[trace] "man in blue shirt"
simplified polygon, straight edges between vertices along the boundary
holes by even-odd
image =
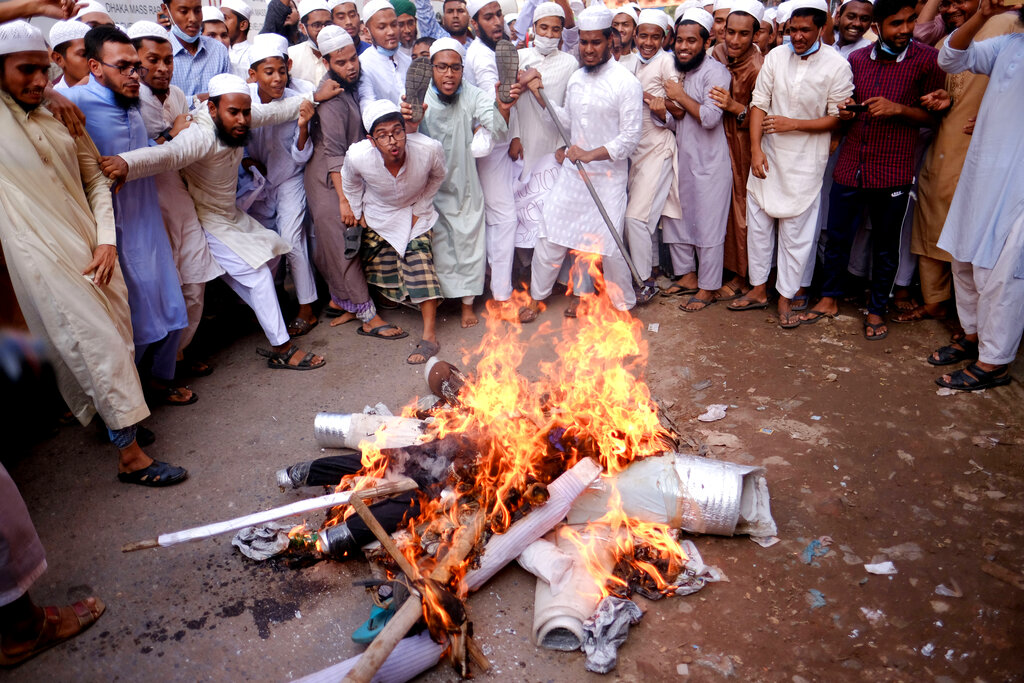
[[[119,260],[128,290],[136,362],[143,376],[150,374],[149,399],[172,405],[185,405],[196,402],[196,395],[186,388],[172,388],[180,333],[187,324],[186,308],[169,241],[165,230],[153,178],[128,182],[113,198]],[[86,129],[102,155],[111,155],[148,145],[148,137],[144,122],[138,109],[141,62],[129,38],[114,26],[98,26],[85,35],[85,48],[91,75],[86,84],[68,89],[67,96],[86,114]]]
[[[168,15],[171,23],[170,30],[175,66],[171,84],[180,88],[188,96],[207,94],[209,79],[214,75],[233,72],[228,50],[223,44],[214,39],[201,35],[202,23],[202,0],[168,0],[162,6],[162,12]]]

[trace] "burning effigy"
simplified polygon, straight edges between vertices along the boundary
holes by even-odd
[[[647,351],[640,320],[613,308],[605,296],[582,299],[575,320],[558,331],[543,326],[528,340],[519,325],[489,310],[484,340],[461,359],[466,375],[448,363],[432,361],[426,376],[433,395],[407,405],[399,414],[320,414],[314,422],[318,441],[323,447],[348,447],[348,453],[293,465],[277,475],[281,486],[331,485],[335,491],[287,514],[332,508],[325,523],[310,529],[304,522],[286,531],[263,527],[273,543],[337,559],[363,555],[373,564],[379,582],[394,587],[375,613],[382,617],[364,653],[310,676],[307,680],[405,681],[446,658],[463,677],[490,665],[472,636],[468,596],[513,560],[537,576],[533,640],[539,647],[586,651],[588,669],[605,673],[615,666],[615,650],[642,613],[631,596],[654,599],[691,593],[722,576],[704,564],[691,540],[680,540],[682,532],[773,536],[764,470],[678,453],[678,437],[663,419],[644,379]],[[555,358],[527,371],[523,358],[538,336],[553,339]],[[252,528],[282,516],[245,517],[248,537],[265,542]],[[163,537],[127,549],[168,544]]]

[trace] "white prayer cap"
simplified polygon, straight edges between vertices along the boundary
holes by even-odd
[[[554,2],[543,2],[536,7],[533,16],[533,22],[536,23],[539,19],[549,17],[558,17],[562,19],[564,24],[565,16],[564,9],[558,4]]]
[[[671,24],[671,20],[664,11],[656,9],[645,9],[640,12],[636,25],[649,24],[658,26],[663,30],[667,30]]]
[[[222,73],[214,76],[209,79],[208,88],[208,94],[210,98],[218,97],[223,95],[232,94],[237,94],[250,95],[250,91],[245,81],[237,75],[230,73]]]
[[[763,18],[765,22],[772,22],[773,26],[777,16],[777,8],[773,7],[765,9]]]
[[[456,39],[449,37],[446,37],[435,40],[431,45],[429,51],[429,56],[431,59],[438,53],[447,50],[455,51],[461,56],[459,57],[465,59],[465,48]]]
[[[251,19],[252,13],[252,8],[242,0],[221,0],[221,9],[231,10],[247,20]]]
[[[357,12],[361,12],[364,4],[362,0],[328,0],[327,5],[332,12],[337,7],[344,4],[353,4]]]
[[[361,13],[361,19],[363,23],[367,23],[370,18],[375,14],[381,11],[388,10],[395,10],[388,0],[371,0],[363,6]]]
[[[109,16],[109,14],[105,6],[101,3],[95,0],[88,0],[76,14],[74,18],[79,19],[86,14],[99,13]]]
[[[400,113],[398,106],[390,100],[384,99],[381,99],[372,101],[364,107],[362,114],[362,119],[364,130],[368,133],[370,133],[374,124],[381,118],[390,114]]]
[[[577,16],[584,8],[584,4],[582,0],[570,0],[569,5],[571,11]]]
[[[75,20],[68,20],[66,21],[57,21],[51,28],[49,32],[49,42],[52,48],[55,49],[63,44],[74,40],[83,39],[85,35],[91,29],[88,25],[82,22]]]
[[[317,49],[324,56],[355,44],[346,30],[334,24],[330,24],[322,29],[317,38]]]
[[[518,19],[518,13],[511,13],[504,16],[504,21],[507,26]]]
[[[602,31],[611,27],[612,22],[614,15],[604,4],[596,4],[585,8],[579,15],[577,19],[577,28],[581,31]]]
[[[873,6],[875,0],[845,0],[838,6],[838,11],[841,12],[844,7],[851,2],[857,1],[861,2],[865,2]]]
[[[715,0],[713,10],[715,12],[725,9],[731,9],[734,0]]]
[[[287,62],[286,51],[280,50],[278,45],[274,44],[269,41],[264,41],[260,42],[254,42],[248,53],[250,68],[257,63],[269,58],[274,57],[281,58]]]
[[[692,21],[704,27],[708,32],[712,31],[714,23],[714,16],[700,7],[692,7],[685,11],[677,23],[684,21]]]
[[[784,24],[790,20],[792,9],[793,0],[785,0],[777,6],[776,22],[780,25]]]
[[[487,5],[493,2],[497,2],[499,0],[467,0],[467,11],[470,17],[474,17]]]
[[[629,3],[625,3],[625,5],[632,8],[638,15],[641,10],[640,4],[636,2],[627,2]]]
[[[252,49],[261,46],[267,46],[275,50],[282,55],[287,54],[288,50],[288,39],[276,33],[264,33],[256,36],[252,41]]]
[[[320,10],[330,13],[331,11],[325,0],[302,0],[298,4],[298,11],[301,19],[305,17],[312,12]]]
[[[763,5],[757,0],[730,0],[730,13],[741,12],[748,14],[754,17],[759,24],[763,21],[765,9]]]
[[[25,21],[21,20],[8,22],[0,25],[0,56],[19,52],[50,52],[41,30]]]
[[[616,16],[619,14],[624,14],[633,20],[635,26],[638,22],[638,14],[632,6],[628,5],[624,5],[618,8],[617,9],[612,17]]]
[[[129,38],[133,40],[144,38],[151,38],[156,39],[169,40],[169,35],[168,31],[158,24],[154,22],[146,20],[141,20],[132,24],[126,33]]]
[[[806,9],[817,10],[828,14],[828,5],[826,0],[791,0],[790,9],[790,18],[794,11],[801,9]]]
[[[205,5],[201,7],[202,17],[202,22],[217,21],[224,23],[224,15],[220,9],[212,6]]]
[[[681,19],[683,13],[688,9],[695,7],[702,7],[701,3],[696,0],[687,0],[678,6],[675,14],[676,20]]]

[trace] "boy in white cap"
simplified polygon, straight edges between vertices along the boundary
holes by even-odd
[[[638,12],[628,5],[624,5],[618,8],[613,18],[612,29],[619,33],[621,40],[621,55],[618,60],[628,69],[633,72],[633,62],[636,58],[631,56],[635,50],[634,32],[638,24]]]
[[[362,19],[361,14],[364,4],[363,0],[328,0],[327,4],[331,11],[333,23],[342,28],[349,34],[356,48],[357,55],[360,55],[372,45],[361,38]]]
[[[405,123],[397,105],[388,100],[377,100],[363,107],[362,118],[368,137],[348,148],[342,169],[342,187],[352,212],[364,229],[362,240],[362,255],[367,281],[393,302],[408,301],[419,306],[423,322],[422,338],[406,361],[411,364],[423,364],[440,349],[436,334],[436,312],[442,295],[432,259],[431,233],[438,216],[432,202],[445,177],[444,151],[440,143],[418,133],[406,134]]]
[[[202,35],[208,37],[212,38],[222,43],[225,47],[230,49],[231,44],[229,34],[224,15],[219,8],[211,6],[203,6],[202,11]]]
[[[208,105],[194,110],[192,124],[168,143],[104,158],[101,163],[105,174],[116,181],[152,175],[171,170],[182,170],[213,256],[226,272],[222,277],[254,311],[273,350],[259,352],[268,357],[268,366],[275,369],[311,370],[325,365],[323,357],[310,353],[303,354],[290,340],[280,309],[269,264],[290,250],[290,245],[235,206],[237,171],[251,127],[276,124],[312,114],[311,96],[306,95],[264,105],[253,103],[248,85],[240,78],[231,74],[220,74],[211,79]],[[324,98],[318,91],[316,99]]]
[[[791,301],[800,291],[802,278],[814,251],[822,179],[827,161],[831,132],[839,127],[839,107],[853,92],[852,72],[847,61],[833,49],[821,49],[820,34],[828,19],[826,0],[792,0],[788,46],[768,52],[755,84],[749,116],[751,135],[751,175],[747,182],[748,264],[751,291],[728,306],[735,311],[767,307],[767,284],[775,243],[775,222],[778,218],[777,278],[779,325],[787,329],[800,325],[799,314],[792,309]]]
[[[89,76],[88,61],[85,57],[84,37],[91,27],[77,20],[57,21],[51,28],[49,34],[49,41],[52,49],[51,58],[56,65],[61,68],[63,75],[53,87],[58,90],[66,89],[77,84]]]
[[[362,74],[359,87],[360,106],[364,109],[371,102],[381,99],[390,100],[397,108],[405,91],[406,74],[411,63],[411,57],[399,51],[397,16],[391,4],[386,0],[370,0],[364,6],[362,12],[362,20],[369,32],[373,48],[365,51],[360,55]]]
[[[303,0],[299,3],[300,25],[300,31],[306,36],[307,40],[288,48],[288,56],[291,61],[289,69],[291,76],[300,78],[316,85],[322,80],[327,70],[321,55],[317,48],[317,37],[320,31],[325,27],[333,24],[331,11],[324,0]]]
[[[216,75],[233,72],[227,48],[217,40],[201,35],[202,25],[202,0],[167,0],[162,6],[164,12],[169,16],[171,24],[170,31],[175,63],[173,81],[188,97],[206,93],[210,78]]]
[[[249,63],[248,52],[251,46],[248,36],[251,26],[252,8],[243,0],[222,0],[220,8],[223,14],[228,33],[229,43],[229,56],[234,74],[247,79]]]
[[[150,415],[133,358],[134,346],[127,291],[117,258],[116,233],[110,184],[98,169],[98,152],[86,134],[75,138],[50,114],[43,101],[51,55],[40,30],[22,20],[0,24],[0,51],[5,67],[0,108],[0,173],[4,182],[0,183],[0,242],[18,302],[33,335],[46,341],[61,395],[76,418],[84,425],[98,412],[106,424],[111,442],[120,450],[119,475],[123,482],[150,485],[170,485],[188,476],[184,469],[151,460],[136,443],[137,424]],[[62,201],[53,201],[58,191]]]
[[[713,44],[717,44],[723,42],[725,37],[725,31],[726,19],[730,12],[732,0],[715,0],[712,14],[714,21],[712,32]]]
[[[499,141],[506,137],[511,104],[502,103],[492,94],[464,81],[462,72],[464,48],[452,38],[442,38],[431,44],[430,57],[433,69],[432,87],[428,90],[425,101],[426,107],[419,131],[442,144],[446,152],[447,174],[433,202],[440,215],[432,235],[432,252],[442,294],[446,298],[459,298],[462,304],[461,323],[464,328],[478,324],[473,308],[474,297],[483,293],[485,270],[485,205],[477,165],[470,148],[476,126],[483,126]],[[410,105],[403,102],[403,113],[411,117]]]
[[[531,302],[520,310],[520,320],[527,323],[537,319],[541,308],[540,301],[549,297],[565,256],[570,249],[601,256],[608,296],[618,310],[630,310],[636,301],[629,270],[573,162],[582,162],[617,231],[622,232],[625,211],[628,162],[640,139],[642,127],[642,91],[639,81],[612,57],[612,12],[602,5],[594,5],[581,12],[577,20],[580,36],[580,58],[583,68],[575,72],[569,80],[564,107],[551,106],[569,132],[570,138],[581,142],[560,151],[561,167],[550,194],[555,200],[544,204],[544,234],[538,237],[532,263]],[[533,89],[543,85],[539,75],[526,83]]]

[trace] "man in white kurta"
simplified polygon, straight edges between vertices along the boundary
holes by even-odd
[[[46,342],[61,394],[73,414],[84,425],[98,412],[107,426],[110,439],[121,451],[119,468],[125,481],[137,484],[149,472],[149,485],[177,483],[187,476],[185,470],[151,460],[135,442],[136,425],[149,414],[134,360],[134,341],[125,283],[117,260],[116,233],[110,184],[100,171],[98,150],[86,134],[74,139],[41,101],[49,67],[49,51],[39,30],[22,20],[0,25],[0,54],[17,77],[4,83],[0,93],[0,205],[0,241],[16,296],[31,333]]]
[[[566,150],[551,196],[558,200],[545,203],[543,233],[538,238],[532,263],[531,302],[520,310],[520,321],[535,321],[540,309],[539,302],[549,296],[567,251],[571,249],[601,255],[607,292],[614,306],[620,310],[629,310],[637,303],[629,270],[574,163],[582,162],[615,228],[621,235],[626,207],[626,188],[629,158],[640,141],[643,111],[642,89],[638,80],[611,57],[611,11],[601,5],[593,5],[579,15],[581,69],[574,73],[568,84],[564,107],[550,105],[569,134],[572,145]],[[531,89],[537,85],[538,78],[531,81]]]
[[[323,359],[310,353],[298,361],[297,347],[290,344],[268,263],[289,251],[289,244],[236,207],[237,169],[243,154],[241,138],[225,142],[237,126],[232,122],[230,132],[213,120],[209,107],[194,111],[192,125],[169,142],[159,146],[136,150],[104,160],[104,170],[109,177],[132,179],[174,170],[182,171],[213,257],[226,272],[222,277],[253,310],[268,340],[275,350],[269,354],[268,365],[275,368],[315,369],[324,365]],[[297,118],[301,104],[312,99],[307,95],[264,105],[252,103],[251,126],[272,125]],[[218,108],[219,97],[244,97],[236,103],[247,104],[251,102],[247,84],[232,74],[221,74],[211,79],[210,106]]]
[[[361,77],[358,89],[360,106],[363,111],[370,102],[382,99],[391,101],[397,106],[401,104],[401,98],[405,93],[406,74],[411,64],[411,57],[398,50],[397,15],[388,0],[371,0],[364,5],[362,12],[362,19],[370,34],[373,45],[360,54]]]
[[[776,288],[780,295],[779,303],[780,325],[791,328],[799,325],[798,315],[792,311],[790,301],[798,292],[808,259],[813,258],[822,180],[828,157],[830,132],[839,126],[838,108],[853,92],[852,72],[848,62],[837,51],[821,45],[816,13],[828,14],[824,0],[793,0],[793,14],[790,19],[792,42],[769,52],[756,81],[750,107],[751,149],[751,173],[748,179],[748,268],[752,290],[736,303],[754,302],[761,308],[767,301],[767,285],[775,242],[775,219],[779,219]]]
[[[332,24],[332,15],[328,5],[325,0],[302,0],[298,6],[301,30],[308,39],[287,49],[288,57],[291,61],[289,72],[292,77],[299,78],[314,84],[319,84],[327,71],[321,54],[317,48],[316,39],[321,29]]]
[[[228,37],[230,42],[229,57],[232,67],[232,72],[244,79],[248,79],[249,54],[252,44],[247,38],[251,27],[252,8],[243,0],[221,0],[220,6],[228,32]]]

